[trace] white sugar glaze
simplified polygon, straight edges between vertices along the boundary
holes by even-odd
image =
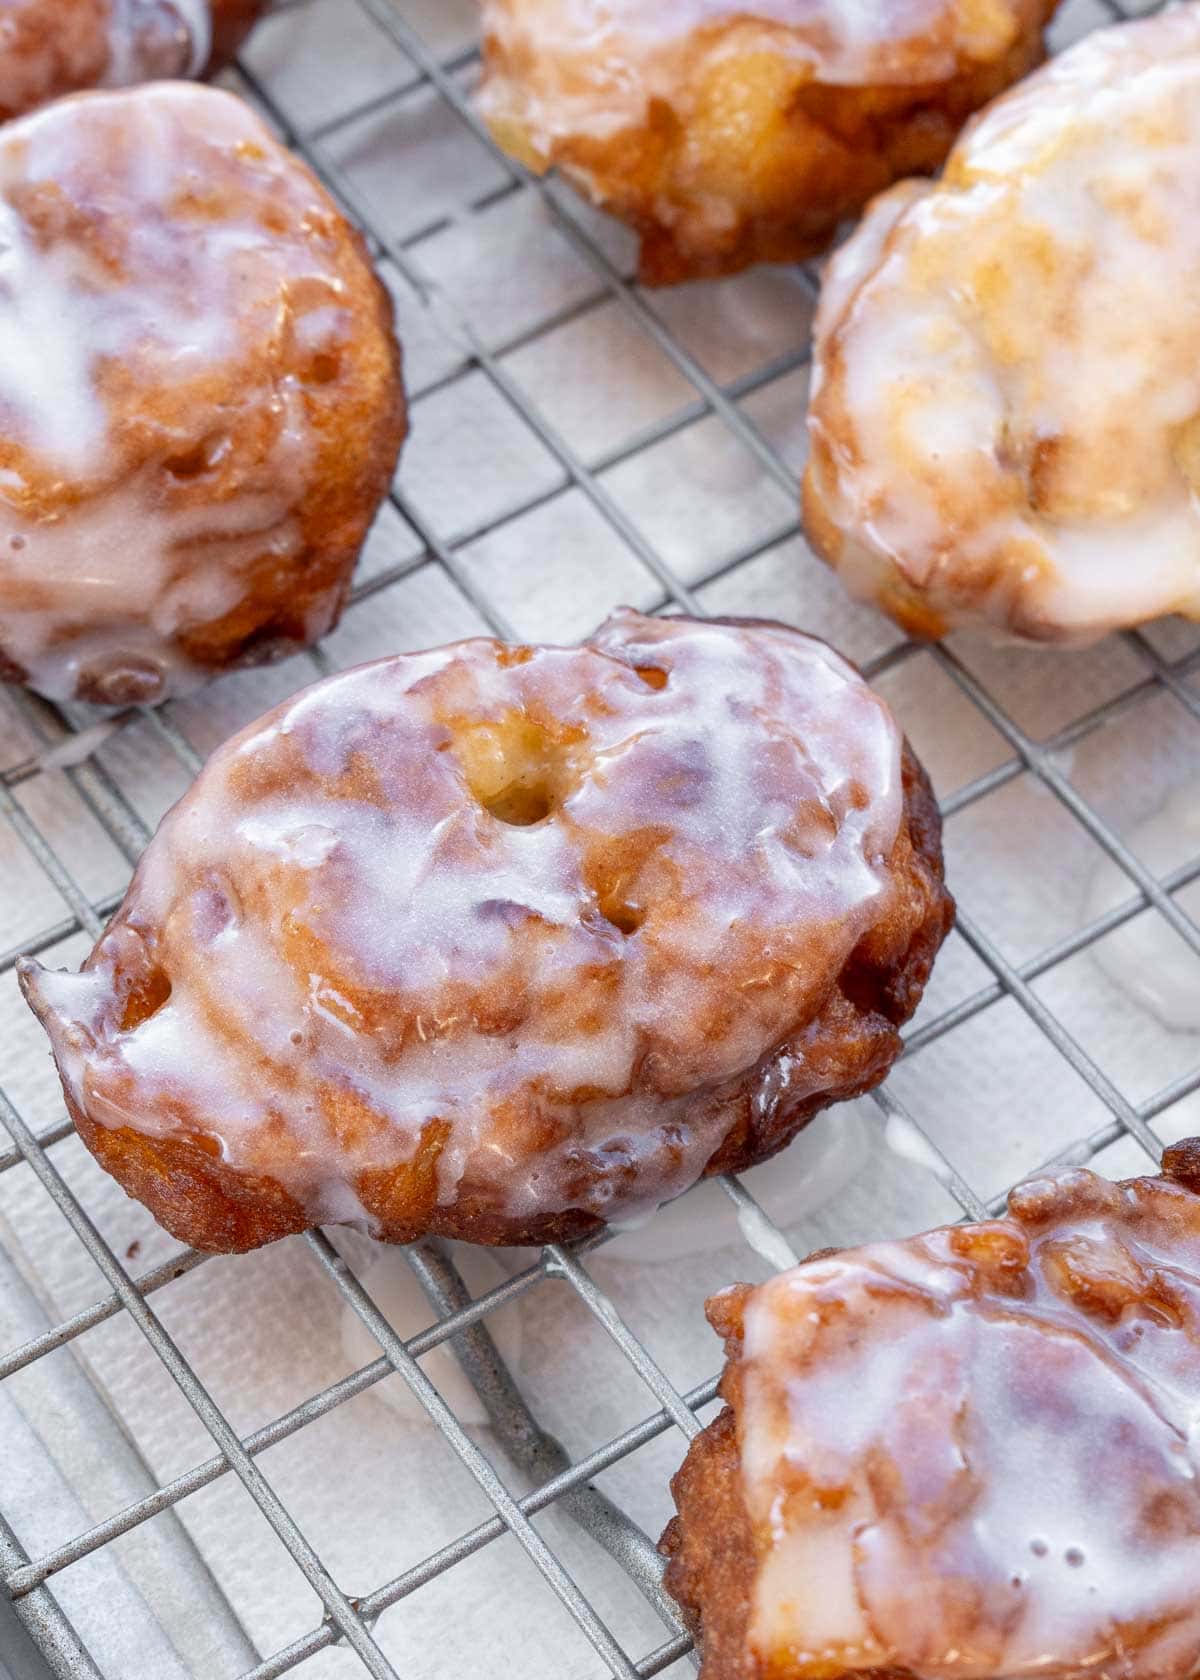
[[[1185,1680],[1200,1659],[1200,1496],[1196,1440],[1200,1408],[1200,1198],[1158,1178],[1115,1186],[1084,1170],[1031,1181],[1012,1194],[1008,1219],[860,1249],[798,1267],[752,1291],[744,1304],[744,1339],[734,1387],[745,1497],[759,1548],[749,1639],[760,1661],[786,1651],[788,1676],[896,1666],[922,1677],[1111,1676]]]
[[[578,1207],[626,1220],[694,1183],[732,1123],[720,1091],[786,1042],[790,1048],[756,1087],[755,1103],[774,1106],[822,1088],[795,1024],[812,1018],[860,937],[893,905],[888,861],[901,824],[900,736],[882,701],[826,646],[789,630],[649,619],[623,611],[582,648],[508,650],[485,640],[379,662],[318,683],[220,749],[147,849],[123,908],[82,975],[26,969],[26,990],[50,1032],[71,1097],[99,1123],[169,1136],[181,1126],[213,1136],[229,1164],[274,1175],[314,1217],[365,1171],[413,1160],[435,1121],[448,1128],[436,1158],[438,1202],[454,1203],[464,1185],[515,1218]],[[551,789],[550,814],[522,825],[495,815],[480,791],[539,781]],[[120,1027],[123,991],[156,968],[171,981],[170,998],[130,1030]]]
[[[507,62],[523,67],[521,78],[490,75],[482,88],[482,108],[490,121],[516,120],[548,151],[555,137],[569,133],[604,138],[644,121],[652,102],[686,103],[690,66],[707,52],[714,58],[759,52],[784,55],[810,68],[813,79],[832,85],[935,83],[959,73],[967,61],[998,58],[1017,36],[1018,24],[1029,8],[1019,2],[975,5],[958,0],[755,0],[750,6],[716,0],[486,0],[485,27]]]
[[[1154,18],[1091,35],[989,107],[962,135],[938,184],[906,182],[876,200],[859,229],[828,265],[816,327],[809,480],[810,530],[848,584],[924,631],[974,621],[1039,639],[1082,640],[1168,612],[1200,615],[1200,317],[1192,279],[1200,263],[1200,6],[1188,3]]]
[[[198,77],[207,65],[212,49],[212,14],[210,0],[111,0],[107,30],[110,61],[102,83],[108,87],[122,87],[161,77]],[[169,61],[163,62],[164,32],[174,47]]]
[[[48,696],[71,698],[81,672],[132,664],[148,673],[146,699],[184,690],[202,679],[175,641],[183,631],[215,621],[238,603],[251,567],[292,558],[301,540],[292,514],[304,488],[314,446],[301,383],[291,369],[324,349],[335,353],[351,329],[343,279],[309,226],[322,211],[317,189],[241,101],[209,89],[172,82],[127,93],[86,95],[6,125],[0,140],[0,647]],[[214,494],[207,474],[176,473],[173,461],[208,450],[221,480],[239,488]],[[204,195],[207,175],[217,171],[221,210],[216,214]],[[73,214],[62,219],[45,207],[61,201]]]

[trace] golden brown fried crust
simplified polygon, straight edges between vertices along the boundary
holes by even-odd
[[[728,1406],[698,1435],[670,1486],[680,1514],[670,1521],[659,1543],[659,1551],[669,1559],[664,1583],[703,1642],[702,1680],[787,1680],[786,1674],[760,1664],[745,1643],[756,1559],[750,1522],[741,1494],[740,1462],[734,1411]],[[892,1668],[855,1671],[856,1680],[914,1680],[910,1670]]]
[[[757,1558],[751,1521],[743,1499],[735,1409],[740,1389],[740,1357],[744,1310],[752,1286],[736,1285],[709,1300],[705,1310],[710,1323],[725,1342],[727,1362],[719,1390],[727,1406],[693,1441],[670,1486],[679,1514],[669,1523],[658,1545],[668,1562],[664,1582],[703,1644],[703,1680],[762,1680],[762,1669],[749,1650],[746,1637]]]
[[[670,1486],[679,1514],[669,1522],[658,1545],[668,1562],[663,1582],[703,1645],[702,1680],[787,1680],[787,1674],[765,1668],[749,1649],[746,1638],[757,1559],[752,1528],[742,1495],[741,1467],[734,1407],[738,1399],[743,1311],[752,1287],[739,1284],[708,1301],[705,1315],[726,1344],[727,1362],[720,1393],[730,1404],[694,1439]],[[856,1670],[856,1680],[914,1680],[906,1669]],[[826,1249],[808,1257],[814,1261],[836,1252]]]
[[[756,1666],[747,1651],[746,1630],[750,1612],[749,1588],[756,1567],[752,1532],[741,1493],[735,1416],[728,1406],[698,1435],[670,1486],[680,1515],[670,1520],[658,1548],[669,1559],[664,1584],[699,1631],[702,1622],[706,1676],[711,1680],[754,1680]]]
[[[204,1147],[205,1140],[194,1136],[154,1139],[127,1127],[110,1129],[96,1124],[65,1092],[67,1109],[85,1145],[128,1194],[149,1206],[160,1224],[184,1244],[211,1252],[242,1252],[305,1229],[309,1223],[294,1200],[275,1181],[234,1171]]]
[[[924,771],[906,744],[903,757],[904,821],[892,855],[892,878],[905,884],[905,893],[853,953],[819,1015],[802,1032],[803,1057],[822,1076],[819,1095],[763,1113],[753,1096],[763,1088],[765,1068],[795,1052],[796,1040],[785,1041],[746,1073],[727,1101],[736,1118],[705,1174],[744,1170],[782,1150],[821,1108],[867,1091],[883,1079],[902,1046],[898,1029],[916,1007],[937,951],[953,922],[954,904],[942,881],[940,813]],[[215,1143],[200,1136],[152,1137],[129,1128],[101,1126],[81,1111],[64,1086],[68,1109],[82,1138],[97,1160],[179,1240],[203,1251],[241,1252],[304,1229],[312,1222],[277,1181],[236,1171],[220,1160]],[[601,1220],[581,1210],[517,1219],[504,1213],[488,1195],[462,1184],[452,1205],[439,1205],[435,1170],[442,1140],[431,1126],[415,1159],[398,1167],[360,1175],[354,1187],[381,1240],[402,1244],[430,1234],[489,1244],[522,1246],[570,1240],[602,1229]],[[907,939],[917,906],[917,933]]]
[[[557,167],[596,202],[630,224],[640,236],[638,279],[652,285],[730,274],[756,263],[800,261],[826,249],[840,224],[898,178],[935,172],[969,116],[1043,59],[1042,30],[1057,0],[1017,0],[1011,7],[1013,40],[995,56],[976,59],[957,52],[954,72],[923,80],[924,39],[894,44],[889,73],[854,84],[832,74],[827,82],[800,45],[802,28],[757,20],[752,9],[697,26],[675,57],[670,91],[648,88],[642,120],[611,133],[602,122],[588,134],[573,104],[564,104],[552,124],[544,114],[557,95],[575,100],[588,79],[585,46],[558,62],[553,46],[542,46],[531,23],[506,25],[503,13],[522,9],[512,0],[494,0],[485,13],[483,109],[500,143],[537,172]],[[635,84],[645,63],[631,47],[624,75]],[[597,112],[605,106],[602,66],[595,67]],[[907,49],[909,59],[900,69],[895,59]]]
[[[1041,37],[1021,43],[1001,64],[969,69],[948,84],[911,88],[813,86],[799,89],[787,112],[787,146],[781,146],[778,170],[782,185],[760,205],[745,207],[732,228],[698,241],[674,233],[645,212],[642,198],[630,184],[623,187],[622,203],[610,205],[634,225],[640,236],[638,276],[644,284],[659,285],[735,273],[756,264],[802,261],[826,251],[841,223],[856,215],[873,196],[900,177],[932,174],[940,167],[963,124],[972,113],[1042,61]]]
[[[228,615],[180,638],[181,651],[199,664],[215,670],[263,663],[292,654],[310,643],[314,608],[331,589],[338,593],[320,634],[326,634],[338,622],[367,530],[387,493],[408,428],[400,346],[395,336],[392,296],[375,273],[361,232],[331,214],[328,231],[339,237],[348,304],[362,323],[331,381],[309,385],[306,394],[307,418],[315,433],[317,462],[295,514],[303,537],[299,552],[282,563],[265,558],[252,576],[242,600]]]

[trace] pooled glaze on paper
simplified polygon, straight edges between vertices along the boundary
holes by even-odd
[[[948,1163],[917,1125],[906,1115],[900,1112],[892,1112],[887,1117],[884,1129],[884,1143],[894,1154],[926,1171],[940,1183],[949,1187],[954,1178]]]
[[[315,447],[302,383],[293,370],[326,351],[335,356],[349,329],[344,280],[312,227],[325,211],[314,182],[281,149],[243,102],[205,88],[171,82],[126,93],[84,95],[10,124],[0,133],[0,648],[44,694],[71,699],[82,672],[141,670],[148,700],[184,690],[202,679],[176,639],[229,613],[244,595],[250,568],[286,564],[302,547],[294,512]],[[239,494],[214,496],[208,461],[239,479]],[[318,602],[316,634],[336,608]],[[257,404],[254,438],[245,433]]]
[[[964,132],[938,184],[906,182],[876,200],[858,231],[830,261],[817,320],[807,500],[810,534],[853,591],[876,599],[912,628],[934,635],[962,622],[986,623],[1033,638],[1080,641],[1172,611],[1200,617],[1200,309],[1191,280],[1200,265],[1200,5],[1181,5],[1155,18],[1093,34],[995,103]]]
[[[25,989],[47,1028],[71,1099],[97,1122],[162,1136],[203,1132],[238,1170],[270,1174],[319,1222],[358,1217],[362,1173],[434,1155],[438,1203],[453,1204],[464,1186],[516,1218],[581,1207],[603,1218],[632,1218],[696,1181],[732,1123],[721,1089],[774,1052],[823,997],[866,929],[890,909],[890,857],[902,820],[901,739],[890,713],[854,671],[825,645],[783,628],[649,619],[622,611],[582,648],[509,648],[483,639],[367,665],[313,686],[220,749],[152,841],[119,914],[79,976],[25,967]],[[799,1042],[754,1100],[787,1103],[821,1088]],[[127,997],[147,998],[128,1020]]]
[[[1175,1183],[1153,1178],[1116,1186],[1085,1170],[1030,1181],[1012,1193],[1008,1218],[859,1249],[797,1267],[748,1294],[734,1385],[744,1492],[759,1554],[748,1639],[760,1662],[785,1651],[788,1675],[817,1677],[861,1669],[900,1669],[928,1680],[989,1680],[996,1676],[1082,1677],[1087,1674],[1185,1680],[1200,1659],[1200,1448],[1200,1199]]]
[[[852,1103],[821,1111],[781,1153],[737,1176],[776,1227],[786,1232],[815,1211],[830,1204],[868,1164],[876,1130],[865,1121],[859,1105]],[[639,1264],[671,1264],[726,1248],[736,1253],[748,1239],[738,1217],[739,1210],[718,1183],[710,1179],[677,1200],[655,1211],[652,1218],[628,1224],[604,1245],[604,1260]]]
[[[746,1243],[767,1265],[777,1271],[786,1270],[794,1264],[797,1257],[782,1234],[757,1204],[751,1202],[737,1206],[737,1217],[739,1228]]]

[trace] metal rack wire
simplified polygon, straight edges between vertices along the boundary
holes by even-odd
[[[474,1300],[438,1245],[418,1244],[409,1255],[435,1315],[429,1329],[402,1341],[323,1232],[303,1237],[328,1280],[379,1343],[379,1357],[241,1438],[165,1327],[152,1299],[206,1260],[185,1250],[139,1274],[114,1251],[56,1162],[56,1148],[71,1132],[60,1116],[38,1127],[5,1092],[0,1063],[0,1175],[27,1164],[92,1258],[106,1287],[89,1305],[0,1356],[0,1383],[121,1313],[136,1325],[213,1441],[213,1454],[65,1542],[30,1558],[0,1507],[0,1572],[8,1598],[54,1675],[103,1680],[100,1668],[54,1598],[54,1577],[223,1477],[236,1476],[320,1600],[324,1618],[246,1670],[246,1680],[275,1680],[340,1641],[380,1680],[398,1673],[372,1632],[383,1612],[503,1536],[512,1536],[592,1644],[600,1672],[632,1680],[689,1660],[691,1637],[661,1590],[658,1558],[647,1536],[594,1485],[594,1477],[671,1429],[690,1439],[716,1389],[716,1376],[681,1394],[626,1324],[587,1266],[593,1243],[546,1249],[538,1262]],[[416,88],[434,94],[495,161],[498,177],[462,214],[479,214],[507,194],[537,193],[559,233],[595,278],[586,295],[500,343],[485,341],[462,315],[453,322],[463,350],[454,369],[428,382],[414,406],[414,427],[421,426],[421,401],[468,371],[481,376],[517,424],[529,429],[558,469],[554,488],[539,488],[493,523],[513,521],[566,490],[577,491],[652,579],[653,606],[703,612],[704,590],[787,537],[788,525],[760,535],[696,583],[685,582],[605,483],[605,471],[707,416],[715,417],[791,500],[796,475],[742,406],[747,395],[805,364],[807,345],[722,385],[684,346],[551,185],[533,181],[492,146],[463,89],[474,49],[439,57],[411,27],[398,0],[345,0],[361,10],[407,65],[403,86],[371,99],[372,109]],[[911,1032],[907,1051],[922,1050],[1009,999],[1101,1102],[1108,1119],[1071,1144],[1071,1158],[1083,1161],[1124,1136],[1156,1158],[1155,1118],[1200,1087],[1200,1065],[1178,1076],[1138,1104],[1129,1098],[1035,988],[1038,981],[1150,907],[1200,959],[1200,928],[1176,895],[1200,877],[1200,855],[1159,879],[1064,774],[1058,756],[1166,692],[1200,725],[1200,646],[1171,659],[1151,637],[1135,631],[1123,638],[1140,674],[1046,740],[1034,740],[956,652],[942,645],[927,656],[1005,744],[1004,758],[943,802],[947,816],[963,812],[1024,774],[1032,778],[1121,870],[1129,889],[1123,901],[1020,964],[962,906],[959,932],[987,973],[986,982]],[[492,1516],[362,1597],[349,1596],[255,1461],[266,1449],[302,1431],[395,1371],[401,1374],[492,1507]],[[487,1327],[489,1315],[548,1278],[571,1287],[648,1390],[643,1419],[574,1462],[536,1420],[536,1396],[522,1396],[504,1367]],[[605,456],[586,459],[528,396],[504,358],[603,299],[685,379],[691,395],[677,410]],[[118,897],[91,898],[20,796],[27,783],[62,774],[131,865],[148,838],[145,822],[87,737],[72,752],[78,719],[23,696],[15,702],[39,749],[0,774],[0,813],[62,900],[62,914],[0,955],[0,977],[10,972],[20,952],[46,952],[73,932],[97,935]],[[570,1513],[622,1566],[662,1618],[662,1640],[650,1652],[624,1650],[532,1519],[552,1504]],[[445,312],[420,262],[420,247],[446,224],[435,218],[397,238],[380,227],[365,196],[333,158],[329,140],[365,115],[361,106],[304,133],[294,131],[267,85],[243,64],[244,86],[366,230],[375,251],[417,296]],[[375,597],[425,565],[441,569],[483,622],[503,636],[514,629],[462,554],[491,524],[451,539],[399,490],[394,504],[419,541],[419,551],[373,572],[356,587],[355,602]],[[522,1469],[533,1490],[517,1498],[416,1361],[450,1337],[510,1463]],[[883,1123],[900,1116],[939,1163],[939,1175],[965,1215],[979,1218],[998,1202],[971,1185],[922,1128],[920,1108],[883,1089],[873,1099]],[[191,775],[200,759],[171,709],[131,714]],[[867,664],[872,676],[897,669],[921,650],[902,642]],[[731,1179],[724,1189],[743,1208],[754,1203],[745,1187]],[[1110,0],[1081,0],[1102,17],[1123,15]]]

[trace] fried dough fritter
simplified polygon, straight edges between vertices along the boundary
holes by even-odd
[[[1041,60],[1042,31],[1056,0],[869,0],[849,6],[830,0],[757,0],[745,6],[711,0],[484,0],[484,79],[478,100],[497,141],[536,173],[555,167],[598,204],[630,223],[641,237],[640,278],[651,285],[734,272],[759,261],[797,261],[825,248],[841,222],[897,177],[936,169],[968,115]]]
[[[1200,1499],[1195,1456],[1200,1369],[1200,1139],[1168,1149],[1162,1176],[1113,1184],[1083,1169],[1033,1179],[1010,1193],[1008,1217],[815,1258],[755,1288],[737,1285],[709,1301],[708,1318],[726,1342],[725,1411],[697,1437],[672,1485],[679,1513],[663,1536],[668,1589],[703,1628],[702,1680],[835,1680],[849,1675],[927,1680],[988,1680],[1029,1675],[1060,1680],[1119,1674],[1125,1680],[1189,1680],[1200,1657]]]
[[[809,538],[854,594],[873,600],[914,634],[935,637],[964,625],[1045,643],[1076,644],[1173,612],[1200,617],[1200,314],[1191,280],[1200,259],[1200,6],[1186,3],[1151,19],[1091,35],[989,108],[965,131],[937,185],[903,182],[873,204],[858,231],[829,261],[817,320],[804,512]]]
[[[406,423],[389,296],[373,271],[363,243],[304,165],[284,149],[243,101],[213,89],[177,82],[61,100],[0,130],[0,234],[5,270],[0,295],[0,675],[58,699],[122,705],[186,692],[219,670],[288,653],[324,634],[335,622],[365,533],[388,486]]]
[[[953,912],[941,878],[940,823],[928,784],[881,699],[825,644],[778,625],[646,618],[624,610],[579,648],[511,647],[483,639],[367,665],[310,687],[220,748],[151,842],[122,905],[78,976],[22,964],[22,987],[50,1035],[72,1118],[95,1157],[179,1239],[206,1250],[244,1250],[319,1222],[358,1222],[386,1241],[408,1242],[427,1232],[496,1244],[566,1239],[654,1207],[712,1171],[741,1169],[778,1151],[822,1107],[875,1085],[891,1065]]]
[[[63,95],[95,88],[125,86],[149,80],[211,74],[229,62],[263,10],[268,0],[0,0],[0,121],[7,121]]]

